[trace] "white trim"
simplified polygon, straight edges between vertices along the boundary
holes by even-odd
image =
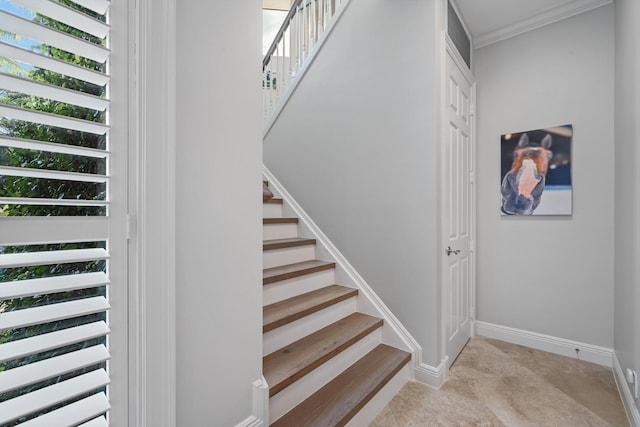
[[[613,349],[599,346],[524,330],[489,323],[480,321],[475,321],[475,333],[480,336],[488,337],[549,352],[573,358],[577,358],[575,348],[579,349],[579,359],[610,367],[612,366]]]
[[[474,38],[474,48],[478,49],[504,40],[542,27],[589,11],[612,3],[614,0],[577,0],[570,3],[555,8],[536,15],[532,17],[498,30],[482,34]]]
[[[626,414],[630,423],[631,427],[640,427],[640,413],[628,385],[623,371],[616,354],[614,350],[613,355],[613,368],[614,376],[620,395]]]
[[[130,260],[130,340],[131,368],[129,373],[133,403],[128,424],[143,427],[174,427],[176,423],[176,319],[175,296],[176,292],[175,261],[175,150],[176,143],[175,126],[176,82],[176,0],[137,0],[131,22],[136,42],[131,51],[136,60],[132,69],[131,90],[133,94],[131,113],[133,143],[130,154],[130,175],[129,214],[131,221]]]
[[[449,371],[447,367],[448,357],[445,357],[437,367],[435,367],[416,361],[414,368],[414,376],[416,381],[420,382],[436,389],[439,389],[445,382],[448,378],[448,373]]]
[[[237,427],[262,427],[268,425],[269,415],[269,387],[263,375],[261,378],[253,382],[253,402],[252,415],[235,426]]]
[[[301,67],[298,71],[293,81],[286,91],[278,101],[278,103],[265,124],[263,132],[264,137],[266,137],[271,128],[286,105],[300,82],[304,77],[309,68],[322,48],[326,40],[350,3],[350,0],[342,0],[329,24],[318,38]]]
[[[264,421],[252,415],[235,426],[238,427],[261,427],[265,426]]]

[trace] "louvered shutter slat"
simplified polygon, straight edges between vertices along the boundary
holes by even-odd
[[[49,170],[22,168],[6,166],[4,167],[0,166],[0,175],[15,176],[50,179],[73,181],[81,182],[102,183],[106,182],[109,178],[103,175],[69,172]]]
[[[92,288],[108,284],[109,280],[104,272],[96,272],[92,273],[76,274],[69,276],[58,276],[10,282],[0,285],[0,300],[15,298],[38,294],[40,295],[73,290],[77,289]]]
[[[109,80],[109,76],[104,74],[54,58],[47,56],[16,46],[0,41],[0,56],[10,58],[30,64],[33,66],[42,68],[56,72],[70,77],[75,78],[100,86],[104,86]]]
[[[78,14],[76,11],[60,3],[49,0],[11,0],[14,2],[22,5],[27,8],[37,10],[41,13],[51,18],[69,25],[80,30],[100,38],[105,38],[109,30],[109,25],[85,15]]]
[[[98,200],[69,199],[65,199],[25,198],[4,198],[0,197],[0,204],[20,204],[62,206],[104,206],[108,204],[108,201]]]
[[[47,142],[0,136],[0,146],[50,152],[54,153],[75,155],[79,156],[97,158],[104,158],[108,156],[108,151],[82,147],[73,146],[59,143],[51,143]]]
[[[93,418],[109,410],[110,406],[104,393],[98,393],[84,399],[65,406],[59,409],[40,416],[24,423],[20,424],[21,427],[65,427],[83,422]]]
[[[99,63],[104,63],[109,55],[109,50],[92,43],[88,42],[67,34],[6,12],[0,10],[0,21],[4,30],[35,40],[49,44],[69,52],[76,53]]]
[[[67,400],[101,388],[107,385],[110,381],[108,376],[103,369],[99,369],[67,380],[0,403],[0,425],[19,419],[19,418],[63,402]]]
[[[109,127],[100,123],[53,114],[39,111],[12,106],[4,104],[0,104],[0,115],[10,119],[27,121],[56,127],[65,128],[82,132],[86,132],[98,135],[103,135],[108,132]]]
[[[109,106],[109,100],[92,95],[39,82],[4,73],[0,73],[0,86],[7,90],[23,93],[54,100],[95,110],[103,111]]]
[[[82,262],[96,260],[106,259],[110,256],[105,249],[99,248],[91,248],[89,249],[79,249],[55,251],[43,252],[34,252],[10,254],[0,254],[0,268],[7,268],[24,266],[53,264]]]
[[[4,393],[16,389],[65,374],[81,368],[99,364],[109,359],[110,357],[108,352],[104,345],[95,346],[43,360],[26,365],[0,372],[0,393]]]
[[[0,350],[0,362],[19,358],[80,342],[107,335],[110,331],[105,322],[100,321],[91,323],[44,334],[11,342],[4,344]]]
[[[103,296],[99,297],[94,297],[31,308],[2,313],[0,317],[0,330],[16,329],[44,323],[67,319],[105,311],[111,307]]]

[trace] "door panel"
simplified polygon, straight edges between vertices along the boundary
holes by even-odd
[[[465,77],[448,53],[446,57],[446,77],[447,85],[445,105],[446,134],[444,152],[445,182],[443,188],[444,194],[444,228],[447,232],[444,237],[444,248],[451,248],[450,252],[445,252],[443,259],[443,271],[449,272],[444,277],[443,290],[446,308],[448,312],[445,316],[446,352],[450,366],[471,336],[471,325],[472,285],[473,263],[471,250],[472,230],[472,176],[471,97],[471,83]]]

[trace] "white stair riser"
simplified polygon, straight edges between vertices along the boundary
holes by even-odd
[[[272,423],[311,395],[377,346],[380,342],[381,336],[379,328],[352,345],[347,349],[323,364],[295,382],[285,389],[270,398],[269,413],[270,423]]]
[[[287,223],[283,224],[263,224],[263,240],[280,239],[291,238],[298,237],[298,225],[294,223]]]
[[[303,246],[299,246],[281,249],[267,250],[263,251],[263,269],[295,263],[304,261],[313,260],[315,257],[315,245],[305,245]]]
[[[390,322],[385,322],[383,329],[382,342],[390,346],[409,352],[411,352],[410,348],[393,326]],[[376,317],[381,317],[380,313],[366,297],[363,294],[357,301],[356,311]],[[340,280],[339,283],[343,283]]]
[[[267,355],[312,333],[355,312],[356,302],[356,297],[353,297],[302,318],[263,334],[263,354]]]
[[[331,269],[280,281],[263,286],[263,305],[267,305],[324,287],[336,283],[335,278],[334,269]]]
[[[266,218],[281,218],[283,215],[283,208],[282,204],[268,203],[263,203],[263,217]]]
[[[346,427],[355,427],[368,426],[400,390],[411,378],[411,367],[409,362],[380,390],[374,396],[346,425]]]

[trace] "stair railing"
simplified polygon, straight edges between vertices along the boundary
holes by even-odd
[[[327,28],[336,14],[337,9],[348,0],[294,0],[291,8],[263,60],[263,108],[265,123],[269,120],[283,98],[310,56],[311,51]]]

